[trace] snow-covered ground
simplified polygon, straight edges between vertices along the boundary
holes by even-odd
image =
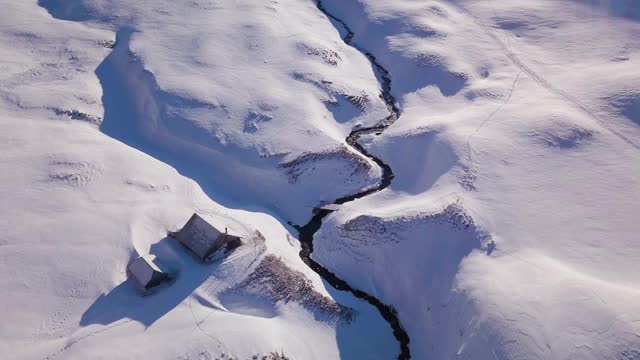
[[[377,74],[363,52],[370,52],[389,72],[401,116],[385,133],[363,137],[360,143],[391,167],[396,176],[388,189],[340,206],[324,220],[311,256],[347,282],[395,308],[408,335],[413,359],[640,359],[640,224],[637,220],[640,200],[640,5],[630,0],[451,0],[322,0],[324,8],[351,28],[355,48],[344,43],[341,23],[327,18],[311,0],[199,0],[195,1],[55,0],[0,1],[0,263],[0,357],[10,359],[182,359],[251,358],[281,350],[293,359],[392,359],[400,350],[389,326],[374,307],[328,285],[299,259],[297,233],[287,223],[305,224],[314,207],[377,185],[382,169],[344,142],[351,129],[375,125],[388,115]],[[182,226],[193,212],[244,235],[245,245],[209,264],[200,264],[165,234]],[[150,253],[177,276],[175,282],[144,298],[126,278],[126,266],[135,256]]]
[[[411,338],[412,356],[421,359],[635,359],[640,357],[640,248],[637,216],[640,197],[640,23],[635,2],[535,1],[460,1],[456,2],[374,1],[326,1],[327,9],[350,25],[355,33],[354,42],[377,57],[393,76],[393,91],[403,112],[399,120],[382,135],[368,139],[368,149],[392,166],[396,177],[389,189],[344,206],[327,219],[316,241],[314,258],[357,287],[396,307]]]
[[[399,349],[390,328],[373,307],[327,285],[298,258],[299,244],[283,224],[289,217],[303,220],[312,214],[307,207],[374,182],[379,170],[345,148],[344,137],[352,125],[371,123],[384,116],[384,105],[377,97],[377,83],[363,56],[346,46],[336,46],[345,65],[336,68],[308,49],[339,41],[339,35],[317,10],[307,14],[327,36],[309,38],[283,26],[267,29],[269,17],[245,16],[251,7],[230,7],[226,13],[174,6],[174,16],[158,22],[171,2],[128,9],[128,2],[110,4],[109,11],[120,9],[134,18],[126,19],[92,9],[50,13],[80,22],[53,18],[45,8],[55,9],[55,4],[5,1],[1,12],[0,91],[1,196],[0,285],[4,290],[1,298],[0,352],[2,359],[78,359],[101,358],[214,359],[222,356],[246,359],[280,350],[293,359],[364,358],[393,358]],[[182,226],[194,211],[245,236],[244,246],[209,265],[201,265],[165,234]],[[133,257],[151,252],[178,277],[173,284],[142,298],[124,272]],[[370,91],[367,110],[336,123],[329,108],[339,114],[353,105],[340,94],[355,94]],[[277,47],[256,55],[248,56],[248,45]],[[310,160],[282,167],[303,153],[318,155]],[[279,33],[283,36],[296,35],[285,43],[263,38]],[[213,62],[247,68],[234,74]],[[222,36],[224,26],[234,27],[235,40]],[[278,46],[290,46],[289,56],[298,56],[299,62],[289,60]],[[253,284],[265,272],[272,282]],[[173,23],[185,27],[180,34],[167,27]],[[234,203],[234,209],[212,201],[209,196],[227,204]],[[289,182],[288,172],[297,173],[298,180]],[[192,56],[190,65],[175,56]],[[294,72],[302,74],[308,81],[296,80]],[[305,190],[309,196],[288,196]],[[301,4],[302,9],[314,9],[311,4]],[[323,86],[319,79],[334,79]],[[204,34],[204,22],[212,24]]]
[[[385,117],[386,107],[378,95],[379,85],[366,58],[356,50],[342,43],[338,33],[311,1],[268,2],[242,1],[178,1],[131,2],[122,0],[106,1],[69,1],[50,0],[41,2],[54,16],[64,19],[86,19],[86,23],[107,28],[117,33],[116,47],[95,72],[103,86],[105,111],[103,132],[169,164],[185,175],[197,180],[209,194],[233,206],[264,208],[301,223],[308,217],[313,206],[374,184],[379,172],[366,158],[356,155],[345,147],[344,139],[353,126],[373,124]]]

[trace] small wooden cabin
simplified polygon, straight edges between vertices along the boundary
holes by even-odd
[[[179,232],[172,232],[169,235],[177,240],[186,247],[202,261],[206,261],[219,249],[226,246],[231,247],[235,247],[241,245],[241,237],[237,235],[229,233],[225,226],[224,233],[198,215],[195,212]]]
[[[127,270],[129,277],[133,280],[137,287],[145,293],[147,293],[151,290],[164,282],[169,280],[170,276],[165,272],[155,263],[156,259],[155,255],[147,254],[135,259],[128,265]]]

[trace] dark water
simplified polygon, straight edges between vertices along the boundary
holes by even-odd
[[[356,297],[364,300],[377,308],[384,319],[389,323],[393,330],[393,334],[400,344],[399,360],[410,359],[409,337],[400,322],[396,310],[391,306],[385,304],[376,298],[365,292],[352,287],[345,281],[339,278],[333,273],[310,258],[313,251],[313,237],[322,225],[323,219],[333,211],[315,207],[313,216],[309,222],[303,226],[293,225],[298,231],[302,248],[300,252],[300,256],[304,262],[337,290],[349,291]],[[325,15],[342,25],[347,33],[343,39],[345,43],[361,51],[369,60],[376,70],[381,83],[382,91],[380,97],[385,103],[389,111],[389,116],[373,127],[361,128],[352,131],[347,138],[346,142],[381,167],[383,173],[381,181],[376,187],[350,195],[345,196],[335,200],[332,204],[343,204],[378,192],[388,187],[394,177],[391,167],[378,158],[372,155],[357,142],[362,135],[374,134],[379,135],[388,127],[396,121],[399,115],[399,110],[396,105],[396,101],[391,92],[391,79],[388,71],[377,62],[375,57],[370,53],[363,51],[352,44],[354,34],[344,21],[327,12],[320,0],[316,5]]]

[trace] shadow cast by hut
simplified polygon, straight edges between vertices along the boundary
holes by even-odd
[[[158,289],[147,296],[135,285],[133,279],[128,279],[117,286],[108,293],[101,295],[83,314],[80,321],[80,326],[87,326],[93,324],[100,324],[107,325],[122,319],[130,319],[141,323],[148,327],[178,306],[186,299],[216,271],[219,263],[201,264],[172,238],[166,237],[151,247],[150,253],[158,257],[174,279],[170,284],[163,285]]]

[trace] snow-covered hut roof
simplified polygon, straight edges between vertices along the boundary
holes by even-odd
[[[237,235],[228,233],[227,228],[225,228],[224,232],[215,227],[198,215],[194,213],[182,229],[175,233],[172,233],[172,236],[188,248],[203,261],[214,252],[231,241],[241,238]]]
[[[167,278],[167,274],[162,271],[155,262],[156,258],[154,255],[148,254],[135,259],[129,264],[128,269],[130,274],[136,282],[138,286],[144,290],[148,290],[152,287],[157,286],[163,280]]]

